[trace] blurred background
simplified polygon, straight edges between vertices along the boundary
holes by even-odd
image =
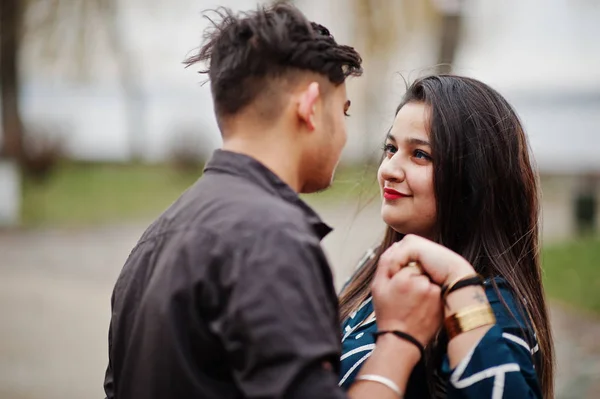
[[[102,382],[107,359],[107,334],[112,286],[127,256],[145,227],[201,175],[203,164],[220,143],[208,87],[196,68],[184,69],[182,60],[201,44],[202,29],[208,25],[200,12],[221,5],[244,11],[256,7],[256,0],[1,0],[0,5],[0,76],[1,98],[0,185],[0,399],[102,398]],[[375,172],[381,144],[407,82],[434,72],[451,72],[478,78],[498,89],[513,104],[524,122],[540,173],[543,192],[543,266],[557,348],[557,398],[600,398],[600,71],[600,1],[596,0],[462,0],[295,0],[295,4],[312,19],[328,26],[339,42],[354,45],[364,57],[365,75],[347,83],[352,105],[348,144],[332,190],[305,197],[336,230],[324,242],[339,286],[348,276],[362,252],[379,240],[384,229],[379,217]]]

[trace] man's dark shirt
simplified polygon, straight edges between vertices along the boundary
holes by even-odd
[[[115,286],[112,298],[112,316],[109,334],[109,361],[104,386],[108,398],[127,399],[163,399],[296,398],[301,399],[346,398],[337,384],[340,352],[340,338],[336,295],[328,263],[319,242],[330,230],[293,190],[259,162],[244,155],[218,150],[206,166],[203,177],[185,193],[149,227],[129,256]]]

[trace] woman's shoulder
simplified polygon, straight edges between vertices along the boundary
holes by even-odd
[[[484,288],[489,302],[496,316],[497,325],[504,330],[520,330],[532,336],[533,332],[532,323],[526,309],[525,299],[517,297],[507,280],[501,277],[485,279],[484,284]]]

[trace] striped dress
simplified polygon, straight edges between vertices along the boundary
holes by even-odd
[[[539,361],[538,348],[533,331],[520,315],[513,294],[503,278],[494,278],[498,290],[494,289],[492,280],[486,280],[484,286],[489,301],[496,316],[497,322],[459,364],[454,369],[450,368],[447,356],[443,359],[439,368],[434,371],[433,393],[428,387],[425,368],[422,361],[417,364],[410,377],[404,398],[409,399],[436,398],[464,399],[543,398],[534,365]],[[342,345],[341,368],[339,385],[347,390],[353,382],[361,367],[368,358],[375,347],[373,333],[377,331],[376,320],[367,320],[374,310],[370,296],[362,305],[342,323]]]

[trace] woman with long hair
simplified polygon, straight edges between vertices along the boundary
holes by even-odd
[[[369,357],[378,335],[375,309],[370,298],[378,263],[394,260],[400,268],[413,260],[431,280],[441,286],[441,302],[444,312],[443,326],[432,340],[414,344],[425,348],[424,354],[413,370],[404,398],[448,397],[453,398],[553,398],[553,344],[541,275],[539,251],[539,197],[537,177],[533,167],[525,134],[518,117],[508,102],[497,92],[481,82],[470,78],[448,75],[438,75],[421,78],[411,85],[397,109],[393,125],[386,138],[378,178],[383,198],[381,212],[387,227],[383,241],[364,257],[355,273],[342,291],[340,301],[343,341],[340,385],[347,388],[353,383],[364,361]]]

